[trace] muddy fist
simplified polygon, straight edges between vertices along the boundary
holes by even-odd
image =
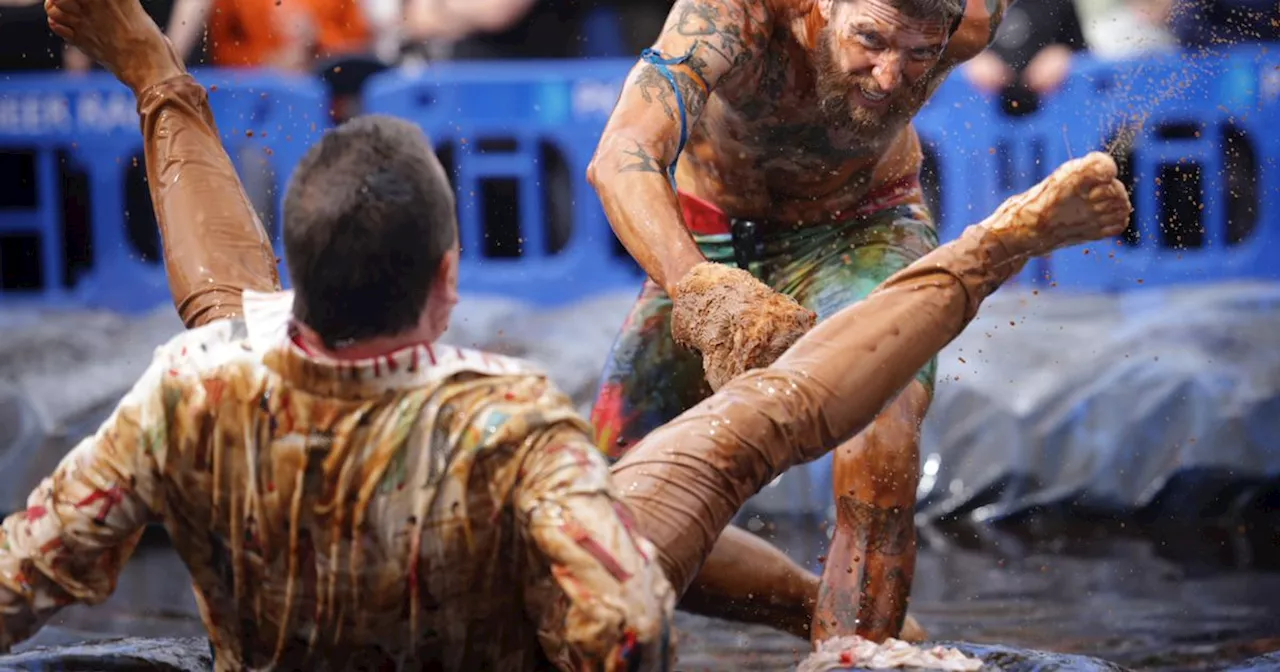
[[[775,292],[745,271],[718,263],[704,262],[694,267],[673,289],[672,335],[676,343],[701,352],[707,381],[715,391],[745,371],[770,365],[816,323],[816,315],[789,297]]]
[[[1094,152],[1063,164],[1044,180],[1028,191],[1008,199],[982,226],[996,235],[1009,251],[1017,255],[1040,256],[1065,247],[1118,235],[1127,227],[1132,209],[1126,189],[1117,178],[1117,167],[1111,156],[1098,152]]]

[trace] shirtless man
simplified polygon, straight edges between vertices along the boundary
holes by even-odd
[[[748,372],[638,445],[610,470],[590,441],[588,426],[542,373],[520,360],[435,345],[456,302],[457,234],[452,195],[443,171],[417,129],[393,118],[366,116],[327,133],[297,167],[285,198],[284,237],[294,292],[279,292],[272,253],[213,128],[205,92],[185,71],[136,0],[46,0],[52,29],[113,71],[138,97],[150,181],[176,305],[190,330],[158,349],[151,366],[96,435],[80,443],[0,528],[0,652],[27,638],[64,605],[105,600],[147,521],[163,521],[191,576],[219,669],[399,669],[496,670],[669,669],[673,656],[672,609],[741,503],[790,466],[818,457],[862,428],[923,363],[963,329],[984,299],[1034,255],[1120,232],[1128,220],[1129,203],[1110,159],[1096,154],[1066,166],[1038,186],[804,336],[770,367]],[[718,311],[733,284],[689,286],[693,310]]]
[[[651,431],[686,410],[742,370],[767,365],[810,327],[867,296],[878,284],[937,247],[937,237],[918,180],[923,153],[910,121],[952,69],[980,52],[993,37],[1008,0],[677,0],[658,40],[631,72],[588,172],[618,237],[649,276],[613,348],[592,415],[599,447],[615,458]],[[711,616],[728,612],[812,636],[815,641],[855,632],[876,640],[919,629],[903,627],[915,563],[914,505],[918,482],[920,427],[932,397],[937,360],[930,360],[866,431],[839,447],[834,458],[835,530],[821,580],[737,530],[729,529],[689,598]],[[679,320],[687,285],[727,278],[726,264],[748,269],[759,281],[738,283],[732,309],[715,314],[722,322],[693,324]],[[816,602],[811,632],[795,621]]]

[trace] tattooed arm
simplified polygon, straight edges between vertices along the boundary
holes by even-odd
[[[655,282],[669,291],[691,268],[704,260],[684,226],[677,201],[666,171],[676,159],[681,137],[681,110],[673,88],[659,67],[642,60],[631,72],[588,171],[588,178],[597,191],[614,230],[628,251]],[[668,66],[681,92],[686,131],[692,133],[712,90],[736,69],[759,53],[768,37],[768,18],[763,3],[750,0],[677,0],[654,48],[666,60],[689,55],[682,64]]]

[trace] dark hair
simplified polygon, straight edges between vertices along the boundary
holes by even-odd
[[[421,129],[406,121],[381,115],[361,116],[329,131],[307,153],[292,175],[285,198],[283,236],[289,274],[295,291],[293,316],[316,332],[326,347],[335,348],[352,341],[401,333],[417,325],[443,258],[458,238],[454,196],[443,169]]]

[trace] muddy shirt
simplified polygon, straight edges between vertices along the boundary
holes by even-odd
[[[180,335],[159,349],[150,367],[96,434],[80,443],[30,496],[26,510],[6,518],[0,531],[0,651],[29,636],[62,606],[108,598],[146,523],[162,521],[193,577],[195,594],[217,655],[217,669],[376,669],[521,670],[542,667],[632,669],[659,665],[670,656],[669,628],[675,597],[648,541],[638,536],[582,420],[545,375],[522,361],[452,347],[417,345],[380,358],[341,363],[308,355],[290,338],[290,293],[245,293],[245,321],[220,320]]]

